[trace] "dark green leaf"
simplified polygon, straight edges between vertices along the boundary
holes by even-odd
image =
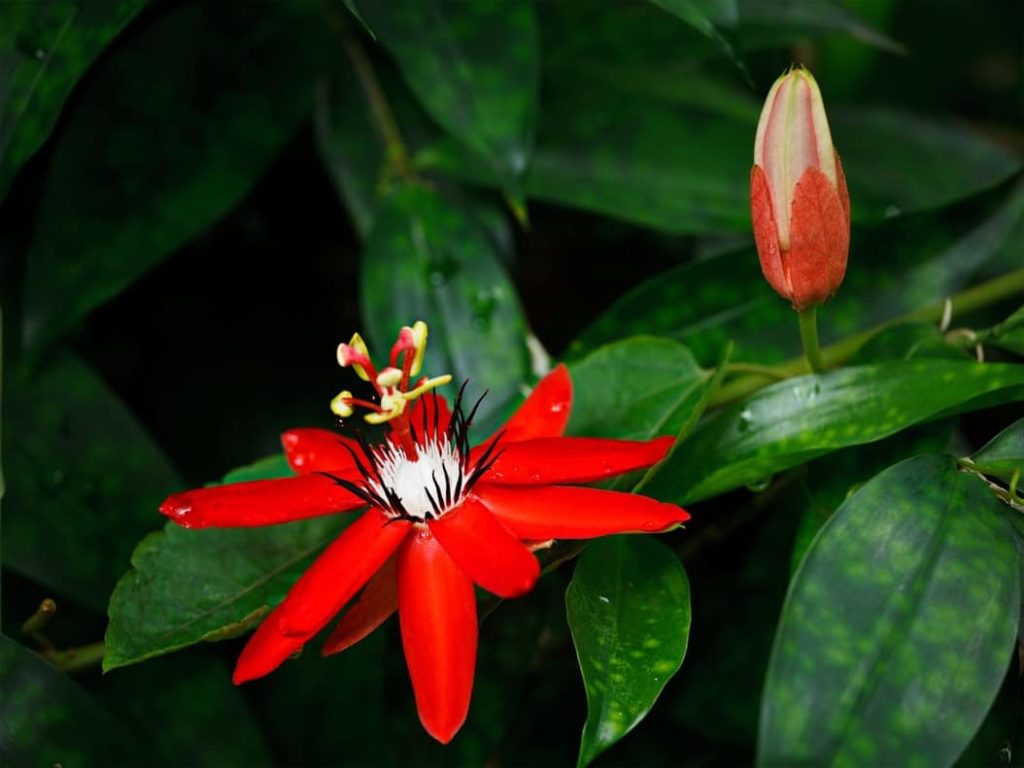
[[[566,594],[566,611],[587,693],[588,715],[581,742],[578,765],[582,768],[635,727],[650,710],[666,683],[679,669],[686,651],[690,624],[689,584],[678,558],[662,544],[643,536],[614,536],[592,542],[581,557]]]
[[[312,75],[320,68],[322,22],[289,4],[228,6],[208,4],[175,7],[138,31],[127,44],[102,63],[91,78],[56,147],[35,228],[36,237],[27,261],[24,332],[30,345],[44,345],[219,218],[242,198],[309,112]]]
[[[0,635],[0,688],[3,692],[0,702],[0,763],[13,766],[42,765],[75,768],[79,766],[137,766],[145,753],[143,746],[125,726],[120,723],[93,698],[61,672],[8,637]]]
[[[939,360],[912,360],[846,368],[824,374],[801,377],[777,383],[705,420],[676,451],[644,491],[656,496],[691,503],[746,484],[758,483],[776,473],[838,448],[872,442],[937,415],[969,410],[976,406],[974,400],[990,393],[1002,398],[1024,385],[1024,366]]]
[[[7,2],[0,4],[0,98],[0,200],[4,196],[15,173],[49,135],[72,88],[106,46],[146,4],[146,0],[128,0],[117,2],[59,0],[55,2]]]
[[[1002,682],[1015,643],[1020,595],[1015,544],[999,503],[978,477],[959,472],[952,458],[931,456],[910,459],[878,475],[847,501],[822,530],[794,578],[783,611],[764,690],[758,751],[760,765],[950,765],[966,746],[984,718]]]
[[[705,390],[711,375],[699,367],[687,348],[673,341],[651,337],[635,337],[601,347],[569,367],[574,385],[573,409],[567,430],[569,434],[639,440],[647,440],[659,435],[675,435],[691,415]]]
[[[731,44],[717,27],[721,26],[734,27],[738,19],[737,0],[651,0],[657,5],[681,19],[706,37],[714,41],[720,48],[724,54],[745,72],[742,64],[736,55]]]
[[[743,31],[743,37],[745,45],[758,45],[777,44],[793,40],[806,35],[821,35],[838,32],[844,33],[862,42],[893,53],[905,53],[903,46],[867,24],[838,0],[738,0],[740,21]]]
[[[500,262],[496,245],[474,213],[446,200],[425,186],[413,185],[398,188],[379,213],[363,253],[361,291],[364,321],[374,350],[386,351],[400,328],[422,318],[431,326],[425,375],[452,374],[457,386],[469,379],[472,399],[488,391],[478,413],[483,424],[499,415],[516,398],[529,375],[525,322],[515,288]]]
[[[569,347],[573,357],[607,341],[642,332],[672,337],[686,344],[702,364],[710,364],[729,340],[737,341],[736,358],[749,362],[778,362],[800,352],[795,318],[790,306],[770,289],[762,277],[756,252],[749,247],[669,269],[625,294]],[[936,220],[899,222],[856,237],[851,265],[841,290],[820,312],[822,338],[825,343],[867,328],[956,293],[981,274],[998,273],[1017,265],[1024,242],[1024,186],[1018,186],[991,215],[963,236],[955,237],[942,232]]]
[[[132,555],[132,570],[122,577],[110,599],[104,670],[109,670],[201,642],[239,634],[252,627],[270,607],[279,602],[315,554],[338,534],[353,517],[333,515],[276,526],[254,528],[187,530],[169,522],[163,531],[146,536]],[[285,476],[289,472],[282,456],[226,475],[226,483]]]
[[[23,369],[8,371],[6,422],[3,437],[9,487],[4,507],[3,564],[100,613],[138,538],[159,524],[158,503],[182,482],[161,450],[131,414],[90,368],[69,354],[54,357],[45,367],[31,375]]]
[[[986,331],[979,334],[978,342],[990,343],[1024,357],[1024,307],[1022,307],[1001,323]]]
[[[470,4],[456,0],[408,0],[397,5],[363,1],[358,5],[362,16],[384,46],[394,55],[407,82],[434,119],[476,153],[486,159],[506,187],[515,194],[519,178],[529,163],[537,106],[539,48],[534,9],[530,0],[494,0]]]
[[[1024,477],[1024,418],[1012,424],[1001,432],[971,457],[973,462],[984,472],[1004,479],[1010,479],[1014,474],[1019,473]]]

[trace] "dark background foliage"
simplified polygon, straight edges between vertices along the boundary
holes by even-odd
[[[570,764],[577,754],[587,705],[563,600],[574,565],[557,567],[530,596],[503,606],[484,622],[471,721],[450,748],[439,748],[418,727],[394,624],[345,654],[325,660],[310,651],[266,679],[235,690],[229,677],[241,640],[201,644],[102,675],[94,664],[65,675],[31,652],[53,650],[19,629],[44,597],[58,604],[45,635],[56,649],[86,647],[103,637],[109,596],[141,537],[161,528],[156,505],[170,491],[216,481],[231,469],[279,452],[279,432],[297,425],[329,426],[328,399],[351,382],[333,360],[336,344],[364,326],[380,349],[387,330],[431,312],[436,370],[474,376],[491,388],[489,420],[497,422],[532,376],[525,340],[528,328],[553,357],[577,362],[602,345],[640,332],[682,340],[702,366],[713,367],[734,339],[733,360],[776,364],[799,352],[793,313],[761,282],[749,235],[746,185],[759,100],[785,66],[804,61],[818,77],[850,179],[855,221],[848,283],[823,313],[823,337],[835,341],[1023,265],[1024,199],[1017,180],[1023,135],[1021,3],[1008,0],[723,1],[425,2],[356,4],[366,27],[342,3],[11,1],[0,5],[0,296],[3,313],[3,535],[0,757],[11,764],[467,764]],[[695,508],[695,525],[663,538],[687,567],[693,604],[687,661],[635,732],[597,759],[600,765],[752,763],[765,673],[791,571],[816,529],[856,485],[919,450],[969,454],[1024,411],[1005,397],[999,407],[914,427],[873,445],[830,453],[764,484],[732,477]],[[1016,661],[961,764],[999,764],[1020,735]],[[449,25],[474,67],[452,87],[422,29]],[[417,264],[381,221],[420,216],[437,257]],[[389,159],[361,66],[368,69],[403,138],[405,160]],[[617,424],[595,417],[579,430],[620,435],[649,423],[634,413]],[[594,362],[594,392],[646,374],[624,365],[613,375]],[[971,315],[972,327],[992,325],[1015,309],[1012,299]],[[409,176],[427,182],[427,202],[409,199]]]

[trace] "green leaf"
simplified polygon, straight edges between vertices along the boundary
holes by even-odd
[[[72,88],[107,45],[146,6],[146,0],[126,0],[114,3],[109,2],[58,0],[58,2],[7,2],[0,5],[0,104],[0,200],[4,196],[16,172],[48,137]]]
[[[1024,356],[1024,307],[1021,307],[1004,321],[989,329],[978,334],[978,339],[980,343],[992,344],[1021,356]]]
[[[706,388],[711,374],[699,367],[687,348],[670,340],[640,336],[603,346],[581,360],[569,365],[574,387],[572,412],[567,430],[568,434],[638,440],[647,440],[659,435],[675,435],[690,417]]]
[[[703,35],[715,42],[726,56],[746,75],[746,70],[730,43],[718,28],[720,26],[734,27],[738,20],[737,0],[650,0],[655,4],[684,21]]]
[[[1024,365],[989,364],[931,359],[893,362],[846,368],[827,373],[796,378],[775,384],[705,420],[675,452],[654,480],[645,489],[645,493],[686,503],[708,498],[745,484],[757,483],[777,473],[835,449],[872,442],[940,414],[946,415],[973,409],[975,399],[990,394],[1003,399],[1017,395],[1024,380]]]
[[[380,211],[364,249],[361,271],[361,291],[364,321],[372,346],[379,354],[389,348],[400,327],[422,319],[430,326],[426,375],[452,374],[456,386],[469,379],[469,396],[474,399],[485,391],[489,392],[477,412],[481,423],[493,422],[518,395],[529,374],[525,321],[516,291],[499,260],[497,246],[474,213],[451,202],[424,186],[411,185],[398,188]]]
[[[255,183],[310,110],[311,78],[319,70],[323,30],[315,15],[285,3],[231,7],[209,4],[176,6],[144,26],[95,70],[56,145],[35,227],[36,236],[28,256],[25,295],[25,339],[36,348],[46,344],[229,211]]]
[[[744,248],[672,268],[652,278],[625,294],[570,345],[569,354],[574,357],[607,341],[642,332],[672,337],[686,344],[702,364],[710,364],[729,340],[736,341],[735,358],[749,362],[779,362],[800,352],[794,312],[763,280],[756,251]],[[1024,240],[1024,186],[1018,185],[998,208],[968,232],[957,237],[942,231],[939,220],[903,220],[863,234],[842,288],[820,313],[822,338],[825,344],[878,324],[958,292],[976,278],[1016,267]]]
[[[5,765],[58,765],[70,768],[81,766],[137,766],[147,752],[131,732],[120,723],[93,698],[64,674],[7,636],[0,635],[0,688],[5,693],[0,699],[0,761]]]
[[[881,473],[850,498],[823,528],[793,580],[784,607],[764,689],[758,755],[759,765],[949,765],[962,752],[983,720],[998,691],[1015,645],[1020,594],[1014,536],[1002,515],[1001,505],[978,477],[960,472],[950,457],[927,456],[908,460]]]
[[[970,458],[980,470],[997,477],[1008,480],[1018,473],[1024,476],[1024,419],[1020,419],[1012,424],[997,435]]]
[[[613,536],[590,543],[580,559],[566,594],[566,610],[587,694],[588,716],[582,737],[577,765],[582,768],[635,727],[646,716],[669,679],[678,671],[686,651],[690,624],[690,598],[687,577],[677,557],[661,543],[644,536]]]
[[[839,150],[850,191],[851,212],[855,220],[878,220],[907,212],[939,207],[964,198],[968,190],[976,192],[993,187],[1018,172],[1022,164],[1014,154],[963,128],[895,109],[875,108],[854,110],[829,110],[829,120],[835,145]]]
[[[352,520],[352,516],[333,515],[283,525],[254,528],[188,530],[169,522],[163,531],[149,535],[139,544],[131,558],[132,570],[122,577],[110,599],[104,670],[110,670],[201,642],[239,634],[257,623],[267,609],[280,601],[314,556]],[[282,456],[227,474],[226,483],[285,476],[290,473]]]
[[[764,46],[793,41],[799,37],[810,35],[822,36],[830,33],[841,32],[864,43],[892,53],[906,54],[905,48],[865,22],[838,0],[802,0],[786,2],[775,0],[738,0],[740,21],[744,43],[748,46]]]
[[[458,0],[409,0],[396,5],[362,1],[358,6],[364,20],[396,59],[404,77],[432,117],[474,152],[486,159],[507,189],[515,195],[520,177],[529,163],[536,115],[539,78],[539,43],[533,4],[527,0],[493,0],[469,4]]]
[[[3,564],[99,613],[139,538],[159,524],[158,505],[169,491],[182,485],[177,473],[159,447],[93,370],[68,353],[54,356],[46,366],[32,374],[23,368],[8,372],[5,416],[4,447],[9,485],[4,507]]]

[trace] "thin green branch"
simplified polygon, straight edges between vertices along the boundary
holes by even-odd
[[[825,369],[819,342],[817,320],[817,305],[801,309],[798,314],[801,341],[805,357],[811,370],[816,373],[822,373]]]

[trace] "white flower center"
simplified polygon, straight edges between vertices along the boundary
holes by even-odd
[[[376,467],[379,474],[379,481],[375,478],[368,479],[369,489],[383,499],[389,496],[388,489],[400,502],[402,510],[391,510],[396,513],[403,511],[407,517],[422,521],[438,517],[458,505],[465,489],[463,479],[460,455],[455,445],[450,442],[447,435],[442,435],[438,438],[426,440],[424,444],[417,446],[418,456],[415,461],[410,460],[401,448],[388,441],[375,449]]]

